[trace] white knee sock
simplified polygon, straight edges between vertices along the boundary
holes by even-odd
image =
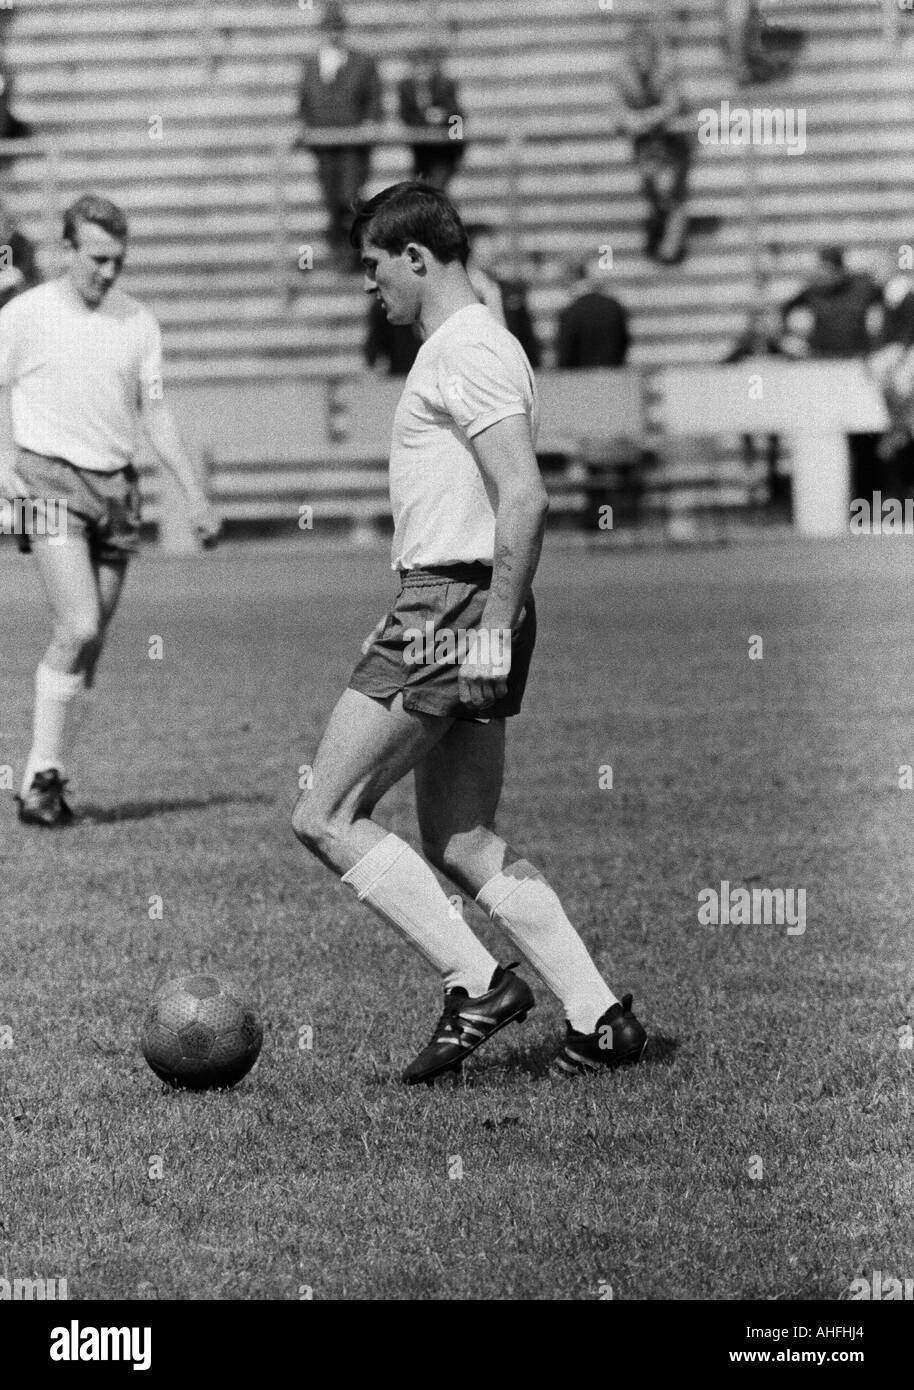
[[[72,719],[77,699],[84,687],[84,673],[63,673],[41,663],[35,673],[35,699],[32,747],[27,761],[23,783],[23,795],[27,791],[36,772],[56,767],[63,775],[72,738]]]
[[[546,985],[563,1004],[567,1019],[575,1030],[586,1033],[594,1032],[599,1019],[617,1000],[599,973],[584,944],[567,917],[555,892],[529,861],[521,860],[509,866],[486,883],[477,895],[476,901],[508,935]]]
[[[426,861],[403,840],[391,832],[342,877],[342,882],[354,888],[358,896],[386,921],[400,930],[420,953],[442,976],[445,989],[463,987],[472,998],[487,992],[497,964],[451,904]]]

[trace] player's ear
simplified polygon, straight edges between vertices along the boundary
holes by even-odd
[[[407,243],[404,253],[410,270],[417,275],[425,275],[427,271],[427,262],[430,253],[416,242]]]

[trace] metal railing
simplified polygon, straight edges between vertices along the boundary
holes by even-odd
[[[619,140],[625,134],[619,113],[610,113],[610,118],[602,124],[588,124],[587,131],[564,128],[545,128],[526,120],[515,121],[505,130],[473,129],[461,137],[461,143],[494,146],[502,150],[501,166],[504,194],[502,201],[501,231],[511,260],[517,262],[521,257],[524,227],[524,200],[522,177],[527,161],[527,146],[534,141],[539,144]],[[311,128],[301,133],[294,147],[283,145],[277,147],[274,158],[274,206],[275,232],[274,251],[277,289],[284,294],[289,288],[287,269],[286,226],[290,164],[300,151],[366,146],[412,147],[416,145],[443,146],[455,143],[447,132],[395,123],[365,123],[357,126]],[[746,216],[747,227],[752,227],[751,244],[757,246],[755,193],[747,175],[748,206]],[[695,133],[697,118],[683,117],[670,123],[671,128],[689,134]]]
[[[289,121],[284,141],[266,140],[258,147],[272,164],[272,257],[275,289],[279,299],[287,301],[293,286],[290,246],[290,188],[298,160],[309,151],[357,146],[381,147],[446,146],[454,144],[450,132],[389,122],[343,127],[302,129],[293,143],[296,127]],[[490,146],[501,151],[499,165],[503,192],[497,217],[512,261],[521,259],[525,228],[524,170],[528,165],[528,145],[619,140],[625,138],[617,112],[610,111],[601,126],[543,126],[520,120],[502,128],[472,126],[462,132],[461,143]],[[59,243],[60,188],[67,157],[138,151],[147,143],[137,134],[125,130],[96,134],[60,132],[25,139],[0,141],[0,162],[30,158],[40,160],[41,239],[45,253]],[[743,217],[753,279],[757,279],[762,220],[751,144],[745,151]],[[205,130],[198,135],[179,132],[171,137],[171,145],[203,152],[225,153],[225,145],[216,133]],[[674,123],[677,129],[693,133],[697,120],[684,117]],[[138,177],[143,169],[138,159]]]
[[[290,290],[288,239],[289,235],[290,186],[297,161],[309,151],[357,146],[407,148],[415,146],[452,146],[455,142],[448,131],[388,122],[301,130],[293,143],[294,128],[290,122],[284,141],[266,140],[260,146],[272,164],[273,263],[276,293],[284,298]],[[491,147],[501,151],[499,165],[503,192],[497,216],[511,259],[519,260],[524,239],[525,199],[522,183],[529,145],[620,140],[625,137],[616,113],[610,112],[602,125],[588,125],[586,130],[563,126],[550,127],[519,120],[500,128],[472,126],[461,133],[461,144]],[[29,158],[41,160],[42,243],[49,248],[59,241],[60,187],[67,156],[137,152],[148,144],[130,131],[112,131],[96,134],[60,132],[25,139],[0,141],[0,161]],[[225,144],[216,133],[204,130],[198,135],[172,134],[169,146],[224,154]],[[754,177],[747,158],[745,219],[748,243],[755,249],[758,244],[758,211]],[[697,120],[684,118],[674,123],[676,129],[693,133]],[[138,159],[138,176],[143,172]]]

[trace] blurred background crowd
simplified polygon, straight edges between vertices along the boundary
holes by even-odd
[[[575,372],[662,365],[662,327],[645,339],[645,306],[675,322],[685,295],[715,294],[713,248],[723,263],[738,250],[745,264],[739,318],[724,345],[690,344],[699,360],[733,364],[755,359],[858,361],[877,383],[887,405],[888,429],[849,437],[855,491],[914,494],[914,254],[907,239],[881,234],[841,236],[848,219],[837,197],[834,218],[811,218],[805,247],[787,246],[762,217],[752,150],[746,152],[743,220],[737,230],[694,184],[710,153],[697,142],[697,94],[682,57],[692,31],[719,75],[699,100],[756,106],[802,99],[807,74],[821,92],[824,55],[865,11],[896,57],[911,50],[898,5],[872,0],[806,7],[754,0],[693,0],[660,15],[642,4],[599,7],[614,39],[603,108],[594,111],[591,144],[623,141],[640,206],[637,246],[608,230],[605,239],[536,232],[523,202],[531,182],[522,144],[514,164],[492,162],[493,131],[484,131],[469,75],[478,71],[494,91],[500,78],[488,74],[485,48],[468,38],[474,17],[491,22],[497,3],[462,9],[463,31],[441,3],[416,5],[409,52],[378,52],[376,17],[361,4],[317,0],[302,15],[307,51],[298,61],[292,129],[274,217],[278,245],[296,214],[295,189],[310,178],[321,202],[318,225],[292,225],[300,241],[318,245],[322,278],[287,277],[286,320],[276,314],[276,346],[253,350],[268,374],[292,323],[305,330],[312,310],[319,330],[334,334],[330,317],[360,291],[358,259],[347,241],[352,205],[384,182],[394,143],[409,160],[398,176],[420,178],[456,197],[471,234],[470,274],[480,298],[519,339],[535,368]],[[15,33],[31,21],[17,9],[0,9],[0,303],[36,283],[52,259],[20,210],[16,166],[60,136],[44,101],[26,99],[23,117],[16,88]],[[358,350],[364,366],[377,375],[404,376],[421,346],[411,329],[391,326],[372,298],[363,308]],[[790,491],[789,443],[771,433],[735,441],[752,499],[782,504]],[[251,12],[251,33],[209,20],[210,71],[230,75],[261,20]],[[543,140],[562,140],[565,105],[542,83]],[[48,12],[65,16],[75,46],[89,30],[78,1],[41,0]],[[825,170],[844,124],[819,109],[829,153],[819,157],[811,134],[808,158]],[[518,41],[516,82],[536,83],[539,64]],[[595,197],[594,221],[612,223],[613,195]],[[129,206],[137,186],[103,188]],[[855,37],[879,87],[878,58]],[[185,15],[214,13],[204,4],[175,7]],[[782,155],[785,199],[790,197],[790,158]],[[855,96],[835,95],[851,119]],[[185,218],[192,239],[197,213],[190,207]],[[98,119],[87,90],[82,108]],[[582,75],[591,73],[589,53],[582,55]],[[210,181],[201,155],[199,185]],[[125,24],[139,7],[124,3]],[[327,375],[340,370],[328,351]],[[867,160],[863,146],[845,158]],[[506,150],[517,132],[502,132]]]

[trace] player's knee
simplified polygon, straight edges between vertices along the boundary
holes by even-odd
[[[90,613],[75,613],[68,616],[58,624],[55,630],[55,639],[59,644],[68,648],[76,655],[81,656],[94,650],[101,641],[101,626],[97,615]]]
[[[333,836],[332,822],[325,809],[312,792],[306,792],[300,796],[293,811],[292,820],[293,831],[300,842],[312,852],[319,853],[326,849]]]

